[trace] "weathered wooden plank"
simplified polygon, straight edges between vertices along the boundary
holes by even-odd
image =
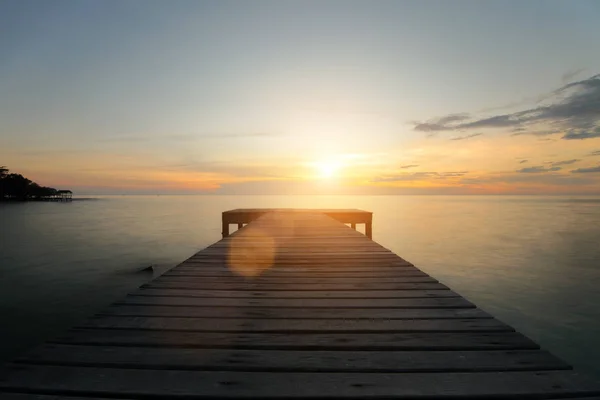
[[[574,397],[569,397],[568,400],[600,400],[600,396],[595,396],[591,397],[587,396],[580,396],[578,395]],[[553,396],[553,400],[567,400],[567,398],[563,397],[558,398],[554,397]]]
[[[182,262],[196,264],[208,264],[222,261],[228,259],[245,258],[236,254],[225,252],[217,254],[208,254],[203,250]],[[410,262],[396,255],[392,256],[387,256],[376,261],[385,265],[395,265],[399,266],[406,265],[412,265]],[[341,260],[337,257],[329,256],[321,256],[320,258],[330,258],[327,261],[337,262],[335,261],[339,259],[338,263],[350,262],[353,260],[341,259]],[[282,256],[286,253],[264,252],[273,256],[277,255]],[[369,257],[366,256],[360,257],[360,261],[369,261]],[[348,246],[352,246],[352,242],[345,245]],[[310,245],[306,245],[305,248],[311,247]],[[372,258],[370,263],[373,263]],[[248,258],[248,255],[244,256]]]
[[[278,319],[216,319],[144,317],[97,316],[80,325],[84,327],[97,328],[189,331],[233,332],[238,331],[287,332],[317,332],[321,331],[338,332],[379,332],[383,331],[396,332],[471,332],[476,331],[491,332],[514,331],[511,327],[495,319],[450,319],[428,320],[390,320],[378,319],[368,320],[358,319],[354,320],[292,319],[288,320]]]
[[[224,282],[240,277],[247,281],[254,281],[258,278],[265,281],[274,280],[283,282],[288,281],[294,281],[300,279],[317,281],[322,280],[333,282],[340,280],[352,279],[356,280],[369,279],[384,281],[387,279],[403,279],[408,282],[433,281],[438,281],[424,273],[386,274],[369,274],[367,271],[359,274],[343,274],[345,273],[333,274],[305,273],[294,273],[284,274],[271,272],[267,269],[260,270],[260,275],[250,278],[240,273],[240,271],[252,270],[254,266],[244,266],[243,268],[218,271],[197,271],[193,272],[183,271],[173,271],[162,275],[161,278],[168,279],[182,277],[189,278],[200,282],[205,278],[217,278]]]
[[[395,373],[379,374],[365,373],[255,372],[155,370],[25,365],[18,364],[0,374],[0,388],[16,390],[23,389],[42,392],[57,391],[61,393],[113,394],[121,396],[181,396],[267,398],[330,398],[351,397],[356,398],[389,396],[417,398],[430,398],[436,396],[487,397],[518,396],[522,398],[536,398],[581,395],[598,396],[600,392],[593,381],[572,371],[462,373]]]
[[[279,263],[271,266],[270,272],[282,274],[295,271],[309,273],[337,273],[352,272],[389,271],[391,270],[400,272],[403,270],[413,270],[415,267],[411,265],[396,265],[389,263],[382,265],[378,265],[371,263],[365,263],[353,265],[349,265],[346,263],[341,263],[337,264],[334,262],[322,264],[315,264],[306,262],[304,263],[291,263],[287,264]],[[234,264],[224,261],[212,261],[209,263],[183,263],[169,270],[174,271],[229,271]]]
[[[239,260],[228,260],[222,259],[220,260],[211,260],[211,264],[201,264],[187,263],[184,265],[194,267],[192,266],[212,265],[216,263],[227,268],[231,269],[232,266],[245,265],[251,263],[263,265],[267,265],[273,270],[277,269],[294,268],[300,267],[305,268],[325,269],[327,268],[331,269],[340,268],[346,269],[359,268],[372,268],[374,264],[373,260],[297,260],[271,260],[257,261],[253,259]],[[390,262],[386,262],[382,266],[403,268],[404,267],[414,267],[412,266],[397,266]]]
[[[459,334],[442,332],[392,333],[303,333],[217,332],[138,331],[134,330],[88,329],[74,329],[52,341],[56,343],[96,345],[131,346],[161,347],[216,348],[302,350],[360,350],[364,351],[435,350],[496,350],[539,349],[538,345],[521,334],[514,332],[464,332]]]
[[[234,237],[227,237],[207,247],[221,246],[242,240],[249,243],[259,243],[263,244],[276,242],[274,243],[286,246],[294,246],[298,242],[290,240],[285,240],[286,237],[297,238],[299,243],[307,242],[313,244],[320,245],[328,243],[335,243],[337,242],[341,244],[345,241],[353,241],[363,246],[375,246],[386,249],[386,248],[377,242],[371,240],[363,234],[355,235],[357,234],[347,235],[339,231],[330,231],[337,236],[323,236],[323,242],[318,241],[320,232],[312,232],[312,235],[308,232],[297,231],[292,233],[279,231],[277,236],[264,236],[254,235],[251,233],[257,233],[249,230],[244,233],[239,233]],[[304,236],[301,240],[298,236],[294,236],[294,233],[300,233]]]
[[[93,346],[48,344],[18,359],[18,362],[38,364],[67,365],[163,369],[263,371],[324,372],[455,372],[541,370],[570,369],[570,366],[544,351],[534,350],[454,351],[398,351],[394,352],[370,351],[310,351],[214,349],[160,348],[109,346]]]
[[[392,267],[384,269],[383,268],[359,267],[355,270],[339,267],[326,266],[313,268],[301,266],[294,266],[268,265],[262,270],[265,277],[317,277],[321,278],[336,277],[344,277],[347,273],[351,275],[355,274],[361,277],[425,276],[428,276],[428,274],[413,267]],[[235,275],[236,267],[241,264],[223,264],[216,266],[212,265],[208,266],[187,266],[183,265],[166,271],[165,274],[172,275],[180,274],[205,276],[206,275],[215,275],[230,276]]]
[[[260,246],[267,248],[277,248],[293,250],[302,245],[311,246],[308,250],[316,252],[323,251],[325,252],[341,248],[347,243],[351,243],[357,246],[351,250],[358,251],[391,252],[391,250],[386,248],[375,242],[371,241],[364,235],[353,236],[339,235],[339,232],[329,231],[330,235],[337,235],[326,238],[326,232],[322,231],[306,234],[297,232],[292,236],[285,232],[273,232],[265,238],[254,235],[250,235],[248,230],[244,235],[240,234],[236,237],[228,238],[215,243],[202,250],[221,251],[227,251],[238,248],[252,248]]]
[[[151,288],[141,288],[131,294],[141,296],[173,297],[224,298],[262,298],[269,299],[273,298],[280,299],[307,299],[311,298],[318,299],[374,299],[379,298],[386,299],[409,298],[454,298],[461,296],[450,290],[385,290],[367,291],[363,290],[341,291],[319,291],[315,290],[309,291],[267,291],[245,290],[227,290],[175,289],[163,288],[159,289]]]
[[[369,267],[355,267],[325,266],[297,265],[299,266],[279,266],[275,269],[269,270],[270,273],[283,275],[290,273],[299,273],[308,274],[308,273],[320,275],[329,274],[342,274],[346,272],[355,273],[392,273],[407,274],[413,272],[424,272],[412,266],[403,265],[401,266],[392,266],[382,267],[373,265]],[[209,264],[197,264],[189,265],[185,263],[169,270],[169,272],[217,272],[230,271],[230,264],[223,263]]]
[[[304,260],[299,259],[295,260],[269,260],[273,265],[283,269],[288,268],[300,267],[310,269],[310,268],[319,269],[334,269],[339,268],[340,270],[344,269],[373,268],[388,268],[392,267],[396,268],[411,267],[415,267],[412,264],[399,262],[394,260],[391,261],[381,260],[376,261],[372,260],[338,260],[334,259],[324,260]],[[178,266],[183,267],[193,267],[223,265],[231,265],[231,261],[236,261],[225,257],[185,261]]]
[[[78,397],[80,396],[75,397],[68,395],[44,395],[40,394],[12,393],[3,393],[0,395],[2,400],[132,400],[121,397],[117,398],[113,397],[109,399],[108,398],[92,397]]]
[[[435,308],[475,308],[473,304],[463,298],[433,298],[411,299],[267,299],[257,298],[253,299],[233,298],[207,298],[173,297],[158,297],[130,295],[115,304],[137,304],[171,306],[192,306],[215,307],[268,307],[315,308],[323,307],[328,308],[412,308],[416,309]]]
[[[315,251],[306,246],[303,252],[301,249],[296,252],[288,252],[278,251],[277,247],[258,246],[245,248],[241,246],[228,249],[206,249],[195,254],[192,259],[206,259],[227,257],[232,258],[245,258],[252,254],[256,251],[257,252],[273,255],[277,257],[288,258],[324,258],[347,259],[358,258],[367,259],[371,258],[378,259],[386,259],[396,261],[402,260],[399,256],[389,250],[383,251],[358,250],[353,251],[350,244],[345,244],[346,248],[338,251],[331,250]]]
[[[361,240],[354,241],[355,246],[349,249],[345,248],[347,242],[351,241],[346,238],[335,241],[321,242],[314,235],[312,239],[281,240],[277,237],[271,237],[271,240],[256,240],[256,238],[248,237],[240,235],[232,240],[225,240],[217,242],[205,248],[204,251],[231,251],[239,248],[250,249],[259,247],[272,248],[283,251],[302,251],[301,246],[310,245],[310,251],[315,253],[326,252],[343,252],[346,250],[353,252],[369,252],[395,254],[390,250],[373,241],[369,241],[365,236],[360,236]]]
[[[235,257],[227,255],[214,255],[212,256],[206,255],[196,258],[196,260],[202,260],[214,262],[231,262],[246,261],[267,260],[277,265],[295,265],[305,263],[305,264],[324,265],[372,265],[375,263],[385,263],[385,265],[396,265],[400,262],[397,258],[391,257],[376,257],[362,256],[350,257],[329,256],[311,257],[307,256],[301,257],[295,257],[283,256],[273,257],[273,255],[267,253],[264,259],[257,255],[248,255],[244,257]]]
[[[298,240],[317,244],[341,242],[348,240],[358,242],[363,245],[368,246],[378,246],[386,248],[379,243],[371,240],[363,234],[356,235],[354,230],[350,236],[344,233],[349,232],[342,229],[341,231],[331,232],[336,236],[320,236],[324,239],[322,243],[318,241],[320,232],[309,232],[298,230],[295,232],[287,232],[279,231],[277,236],[272,235],[268,236],[255,235],[250,229],[242,234],[241,232],[235,235],[231,235],[211,245],[212,246],[216,245],[236,242],[242,239],[252,243],[272,243],[273,241],[287,245],[294,245],[296,241],[284,240],[287,238],[300,238],[296,234],[302,233],[305,237]]]
[[[351,236],[344,235],[338,239],[331,237],[323,237],[324,240],[319,240],[320,236],[314,234],[302,239],[295,237],[298,240],[285,240],[279,236],[266,238],[262,238],[257,236],[244,235],[240,235],[236,238],[227,237],[206,247],[207,248],[219,248],[228,247],[243,240],[243,245],[258,245],[275,244],[279,247],[286,248],[293,248],[305,244],[314,244],[317,249],[329,245],[341,247],[347,242],[352,242],[357,244],[361,248],[374,248],[382,250],[390,250],[377,242],[369,240],[365,235]]]
[[[333,230],[327,231],[319,230],[318,232],[298,231],[292,233],[283,231],[280,231],[275,234],[268,235],[262,234],[255,229],[252,231],[248,230],[242,235],[241,233],[235,232],[228,237],[221,239],[223,241],[232,241],[240,239],[262,242],[271,242],[288,241],[292,240],[296,241],[317,241],[321,238],[323,243],[336,242],[341,243],[345,241],[363,243],[368,242],[370,239],[363,234],[347,234],[347,232],[342,232]],[[257,223],[254,221],[253,225]]]
[[[209,255],[204,253],[203,249],[183,262],[189,263],[198,264],[205,264],[218,261],[222,261],[232,256],[228,253],[224,252],[220,254],[214,255]],[[385,264],[402,265],[412,264],[396,254],[394,257],[385,257],[389,260],[377,260],[380,262]],[[334,261],[337,259],[330,256],[331,260],[329,261]],[[347,243],[346,246],[350,247],[353,243]],[[341,262],[347,262],[352,260],[344,260]],[[311,247],[308,244],[304,247]],[[364,261],[370,261],[368,260],[361,260]],[[373,263],[372,259],[370,263]]]
[[[168,288],[177,289],[214,290],[250,290],[273,291],[329,291],[333,292],[338,291],[363,290],[371,291],[378,290],[445,290],[449,289],[445,285],[438,283],[360,283],[338,283],[334,282],[305,284],[298,284],[287,282],[282,283],[278,282],[258,282],[245,280],[243,281],[208,282],[192,280],[188,282],[171,282],[158,279],[146,284],[142,285],[143,288],[168,289]]]
[[[411,275],[407,276],[400,275],[387,277],[381,276],[347,277],[343,276],[327,275],[320,276],[316,275],[296,276],[274,275],[266,273],[260,270],[260,267],[251,266],[246,268],[240,268],[237,273],[232,272],[221,276],[212,276],[210,275],[202,276],[183,274],[164,274],[150,283],[167,282],[185,282],[191,284],[215,283],[232,284],[256,284],[264,285],[297,284],[311,285],[326,284],[333,288],[336,285],[352,285],[359,284],[372,285],[377,288],[381,284],[390,284],[394,283],[407,285],[412,284],[440,284],[436,279],[426,275],[418,276]],[[256,273],[256,275],[250,275],[250,273]]]
[[[183,317],[208,318],[261,318],[304,319],[392,319],[434,319],[475,318],[493,318],[490,314],[476,308],[442,309],[385,309],[329,308],[309,308],[305,309],[291,308],[264,308],[246,307],[242,308],[236,307],[173,307],[130,305],[117,305],[106,308],[97,315]]]
[[[422,271],[401,271],[379,272],[375,271],[371,272],[315,272],[311,271],[305,272],[302,271],[281,273],[275,269],[271,271],[267,270],[261,275],[266,278],[266,277],[290,279],[295,278],[316,278],[320,279],[333,278],[363,278],[380,277],[384,278],[393,277],[430,277]],[[182,276],[191,277],[212,277],[229,278],[236,275],[231,269],[224,269],[216,271],[200,270],[191,270],[177,269],[161,275],[164,277]]]
[[[321,238],[323,239],[322,243],[333,243],[347,241],[363,244],[370,243],[379,244],[371,240],[363,234],[355,234],[355,232],[349,235],[345,232],[337,231],[329,231],[327,235],[321,235],[321,231],[312,233],[298,230],[295,232],[288,232],[280,231],[275,235],[263,235],[257,234],[256,230],[248,230],[243,233],[236,233],[220,240],[223,242],[232,242],[241,240],[264,243],[268,242],[283,243],[290,243],[292,239],[301,242],[307,242],[312,243],[317,241]]]
[[[306,240],[313,241],[318,238],[321,232],[309,231],[301,229],[297,229],[293,232],[280,230],[276,236],[272,235],[258,235],[256,229],[248,229],[244,232],[239,232],[224,238],[220,241],[225,243],[234,242],[241,239],[259,242],[271,242],[273,239],[279,242],[288,243],[290,241],[284,241],[285,238],[292,237],[299,237],[299,235],[305,236]],[[322,235],[325,241],[332,242],[343,240],[350,240],[359,241],[364,244],[371,244],[380,245],[380,244],[371,240],[362,233],[357,233],[355,230],[349,231],[342,227],[338,227],[342,229],[333,230],[329,230],[330,235]],[[251,225],[256,227],[256,221]]]
[[[270,255],[250,255],[247,257],[218,257],[204,258],[212,263],[223,263],[227,265],[238,265],[242,263],[253,263],[268,264],[274,267],[287,267],[308,266],[327,267],[331,268],[342,267],[370,267],[377,263],[381,263],[385,266],[398,266],[395,259],[379,259],[372,257],[352,257],[345,259],[341,257],[273,257]]]
[[[197,264],[208,264],[226,261],[228,259],[238,259],[244,257],[233,257],[231,254],[225,253],[218,255],[211,255],[205,254],[201,251],[187,260],[183,261],[184,263]],[[385,257],[385,259],[379,259],[376,264],[372,259],[370,260],[372,265],[377,265],[381,264],[384,266],[388,266],[392,265],[397,266],[412,265],[411,263],[397,256],[395,257]],[[318,257],[321,258],[329,258],[326,261],[340,264],[345,263],[351,263],[353,259],[340,259],[337,257]],[[361,257],[356,260],[363,262],[369,262],[368,257]],[[297,260],[301,261],[303,259],[298,256]],[[313,260],[315,263],[319,260]],[[265,253],[271,255],[273,253]],[[351,244],[347,245],[351,247]]]
[[[396,260],[398,256],[388,251],[384,252],[366,251],[353,251],[349,249],[346,251],[337,251],[339,252],[329,251],[316,252],[308,249],[304,251],[292,252],[285,252],[275,248],[240,248],[242,247],[229,250],[206,250],[196,256],[201,255],[205,257],[217,256],[218,257],[225,256],[232,260],[237,258],[244,259],[251,257],[254,253],[265,254],[272,254],[277,259],[309,259],[313,258],[322,259],[351,259],[356,258],[361,259],[387,259]]]
[[[243,243],[239,242],[223,243],[218,242],[214,245],[206,248],[202,251],[203,254],[220,253],[235,252],[240,250],[245,251],[252,251],[256,249],[264,249],[273,250],[280,253],[300,254],[307,251],[316,254],[332,254],[346,253],[346,249],[351,254],[358,253],[381,254],[396,255],[392,251],[376,244],[355,242],[354,244],[345,242],[335,243],[323,243],[319,241],[313,241],[312,243],[299,241],[292,241],[285,243],[270,242],[258,243],[253,243],[245,241]]]
[[[356,283],[367,283],[371,284],[380,283],[439,283],[436,279],[429,277],[364,277],[366,278],[328,277],[293,278],[275,277],[270,277],[258,275],[254,276],[248,275],[244,275],[240,274],[229,278],[232,282],[234,279],[265,283],[283,283],[308,284],[334,282],[349,284]],[[157,279],[156,282],[188,282],[192,279],[182,276],[165,276]],[[222,277],[203,277],[197,279],[207,283],[218,282],[223,282],[228,280]],[[245,273],[249,274],[253,269],[240,269]]]
[[[399,261],[398,257],[394,255],[382,254],[358,253],[354,254],[350,253],[327,253],[315,254],[306,252],[294,254],[290,253],[265,253],[260,251],[261,255],[252,255],[254,253],[240,252],[240,254],[219,252],[212,253],[204,252],[197,254],[194,259],[217,260],[248,260],[254,257],[272,256],[274,261],[284,262],[282,261],[293,262],[307,261],[316,262],[353,262],[362,261],[366,262],[381,261],[385,261],[394,262]]]
[[[400,275],[420,274],[427,275],[423,271],[411,266],[406,266],[398,267],[394,266],[388,267],[363,267],[349,268],[324,266],[320,267],[313,267],[300,265],[293,267],[286,267],[280,266],[268,270],[269,275],[294,275],[294,274],[323,276],[334,275],[342,275],[346,273],[357,273],[373,275],[373,274]],[[184,264],[168,271],[169,274],[175,272],[182,273],[223,272],[227,272],[231,271],[231,264],[206,264],[191,266],[187,266]]]

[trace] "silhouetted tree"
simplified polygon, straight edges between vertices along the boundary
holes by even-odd
[[[40,199],[50,197],[56,195],[58,191],[56,189],[49,187],[40,186],[36,183],[32,183],[29,187],[29,196],[34,198],[36,199]]]
[[[19,174],[11,173],[3,177],[5,196],[10,198],[18,200],[27,200],[29,192],[29,186],[33,182]]]
[[[0,200],[16,200],[23,201],[33,199],[39,200],[56,195],[58,191],[54,188],[41,186],[19,174],[12,173],[4,166],[0,166]]]
[[[10,171],[4,166],[0,166],[0,200],[3,200],[5,196],[4,189],[4,179],[8,173]]]

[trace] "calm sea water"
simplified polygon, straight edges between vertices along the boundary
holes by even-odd
[[[471,196],[166,196],[115,196],[68,203],[0,204],[0,310],[2,318],[0,349],[0,361],[7,360],[76,324],[106,305],[206,246],[220,239],[220,213],[226,209],[255,207],[358,208],[374,211],[373,238],[440,280],[481,307],[513,326],[580,370],[600,377],[600,198],[587,197]],[[148,265],[158,266],[156,273],[139,271]]]

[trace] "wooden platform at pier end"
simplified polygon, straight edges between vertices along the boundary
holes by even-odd
[[[410,399],[461,398],[484,399],[525,399],[600,398],[600,384],[575,373],[569,366],[406,261],[360,233],[322,213],[279,211],[265,213],[237,232],[212,245],[70,331],[7,365],[0,372],[0,400],[132,399],[217,399],[248,398],[313,399],[337,398]]]
[[[372,212],[355,209],[285,209],[264,208],[260,209],[236,209],[228,211],[222,213],[222,236],[226,238],[229,234],[229,225],[233,224],[237,225],[238,229],[262,216],[267,213],[277,212],[314,213],[324,214],[344,224],[351,224],[352,229],[356,229],[356,224],[364,224],[365,234],[368,238],[372,239]]]

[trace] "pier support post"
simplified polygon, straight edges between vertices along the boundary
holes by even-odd
[[[224,238],[228,236],[229,236],[229,222],[228,218],[224,215],[222,215],[222,237]]]
[[[372,239],[372,221],[369,221],[365,223],[365,235],[370,239]]]

